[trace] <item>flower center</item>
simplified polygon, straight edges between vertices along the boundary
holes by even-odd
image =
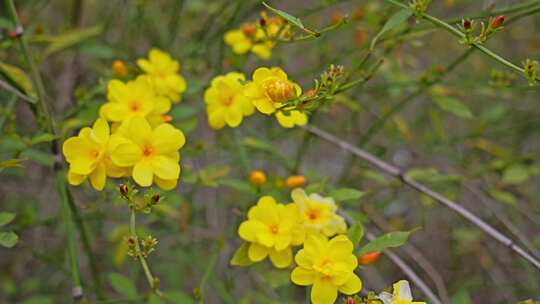
[[[332,267],[332,263],[329,259],[325,259],[319,264],[314,266],[314,270],[315,270],[325,275],[326,276],[330,276],[333,272]]]
[[[306,213],[307,218],[311,221],[315,221],[319,218],[320,214],[319,215],[319,210],[312,208],[310,209],[308,209]]]
[[[96,159],[97,159],[100,153],[101,152],[97,149],[92,149],[90,152],[90,157]]]
[[[131,101],[129,104],[129,109],[133,112],[137,112],[141,110],[141,106],[139,102],[137,101]]]
[[[149,157],[152,156],[153,152],[154,152],[152,147],[150,146],[145,146],[143,149],[143,154],[145,157]]]
[[[279,229],[277,225],[270,225],[270,227],[269,228],[271,233],[275,235],[276,234],[279,232]]]
[[[234,97],[232,96],[227,98],[226,98],[222,100],[222,104],[227,107],[231,106],[233,103]]]
[[[279,103],[287,101],[295,97],[295,90],[293,86],[289,81],[278,79],[272,79],[264,82],[263,87],[268,97],[274,102]]]

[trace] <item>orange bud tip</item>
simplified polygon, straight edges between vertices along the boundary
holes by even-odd
[[[115,60],[112,64],[112,70],[115,76],[119,77],[123,77],[127,75],[127,69],[123,61],[119,60]]]
[[[259,186],[265,183],[266,183],[267,179],[266,175],[263,171],[259,170],[254,170],[250,172],[249,177],[249,181],[253,184],[257,186]]]
[[[167,114],[163,114],[162,116],[163,122],[168,123],[172,122],[173,118],[172,116]]]
[[[368,265],[374,263],[380,258],[381,254],[381,252],[379,251],[375,251],[373,252],[369,252],[365,254],[358,257],[358,261],[360,265]]]
[[[301,187],[305,185],[307,181],[304,175],[294,175],[288,177],[285,182],[286,187],[291,188]]]

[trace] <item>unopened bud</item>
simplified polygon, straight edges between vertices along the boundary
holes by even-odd
[[[112,70],[114,75],[118,77],[123,77],[127,75],[127,69],[123,61],[119,60],[115,60],[112,64]]]
[[[267,182],[267,178],[264,172],[260,170],[254,170],[250,172],[249,177],[249,181],[253,184],[257,186],[259,186]]]
[[[305,176],[301,175],[294,175],[288,177],[285,182],[286,187],[291,188],[301,187],[305,185],[306,184],[306,180]]]
[[[253,36],[256,32],[256,28],[254,24],[250,23],[247,23],[242,26],[242,32],[247,36]]]
[[[160,200],[160,196],[159,194],[155,194],[153,195],[152,195],[151,199],[151,203],[153,204],[157,204]]]
[[[463,21],[462,19],[462,26],[465,30],[469,30],[472,29],[472,21],[468,19],[464,19]]]
[[[124,197],[126,197],[128,195],[129,189],[127,185],[125,184],[121,184],[119,187],[120,194]]]
[[[380,258],[381,254],[381,252],[379,251],[375,251],[373,252],[369,252],[365,254],[358,257],[358,261],[360,265],[368,265],[374,263]]]
[[[352,296],[348,296],[344,301],[344,304],[356,304],[356,302]]]
[[[265,27],[267,23],[267,21],[265,17],[261,17],[259,20],[259,23],[261,27]]]
[[[163,122],[168,123],[169,123],[173,121],[173,117],[172,116],[167,114],[163,114],[161,117],[162,117]]]
[[[500,28],[503,24],[505,20],[505,16],[503,15],[498,15],[500,16],[496,16],[493,20],[492,18],[491,24],[491,28],[495,29]]]

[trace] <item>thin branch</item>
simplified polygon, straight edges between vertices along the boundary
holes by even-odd
[[[540,270],[540,261],[519,246],[512,240],[466,209],[460,205],[428,187],[423,184],[409,178],[398,168],[351,144],[342,140],[335,136],[316,127],[308,125],[304,127],[310,132],[354,155],[366,161],[376,167],[380,170],[400,180],[406,185],[430,197],[459,214],[471,223],[479,228],[494,239],[512,250],[531,264]]]
[[[19,90],[12,86],[8,83],[3,80],[0,79],[0,87],[1,87],[17,96],[18,97],[32,104],[35,104],[36,102],[35,100],[28,96],[20,92]]]

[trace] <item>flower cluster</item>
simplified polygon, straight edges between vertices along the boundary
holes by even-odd
[[[107,89],[107,102],[100,107],[100,116],[91,128],[85,127],[77,135],[66,140],[63,145],[63,153],[69,165],[68,182],[73,185],[79,185],[88,178],[92,186],[97,190],[103,190],[107,177],[119,178],[131,176],[139,186],[150,186],[154,183],[164,190],[169,190],[175,187],[180,174],[180,158],[179,149],[186,143],[183,132],[170,124],[171,118],[166,114],[171,108],[171,102],[179,102],[181,93],[185,90],[185,81],[178,73],[179,63],[171,59],[170,55],[153,48],[149,54],[149,59],[139,59],[138,64],[145,73],[126,83],[115,79],[109,81]],[[107,121],[112,122],[111,127]]]
[[[256,22],[244,23],[240,28],[228,31],[224,36],[224,40],[227,45],[231,46],[234,53],[239,54],[244,54],[251,52],[258,56],[260,58],[266,60],[271,57],[272,50],[275,45],[275,40],[278,38],[287,36],[289,31],[289,27],[283,19],[277,16],[273,17],[268,17],[266,12],[262,12],[258,23]]]
[[[243,117],[253,114],[255,108],[260,112],[267,115],[275,115],[279,124],[283,127],[290,128],[307,124],[308,120],[307,114],[296,109],[287,111],[281,109],[285,103],[299,97],[302,91],[300,86],[288,79],[287,75],[282,69],[275,67],[270,68],[262,67],[255,70],[251,81],[247,81],[242,73],[233,72],[215,77],[203,96],[207,106],[207,112],[209,124],[212,128],[219,129],[225,126],[236,127],[242,122]]]
[[[289,267],[292,263],[293,247],[303,245],[294,258],[297,265],[291,273],[291,280],[296,284],[303,286],[313,285],[311,293],[312,303],[329,304],[335,302],[338,292],[350,295],[358,293],[362,287],[361,280],[354,272],[358,265],[357,257],[353,254],[354,246],[345,234],[348,229],[343,218],[337,214],[337,206],[332,198],[326,198],[316,194],[307,195],[304,190],[297,188],[292,191],[292,203],[286,204],[277,203],[274,198],[267,196],[262,197],[257,204],[249,209],[248,218],[239,226],[238,233],[247,246],[246,256],[250,263],[259,262],[268,257],[274,266],[280,268]]]

